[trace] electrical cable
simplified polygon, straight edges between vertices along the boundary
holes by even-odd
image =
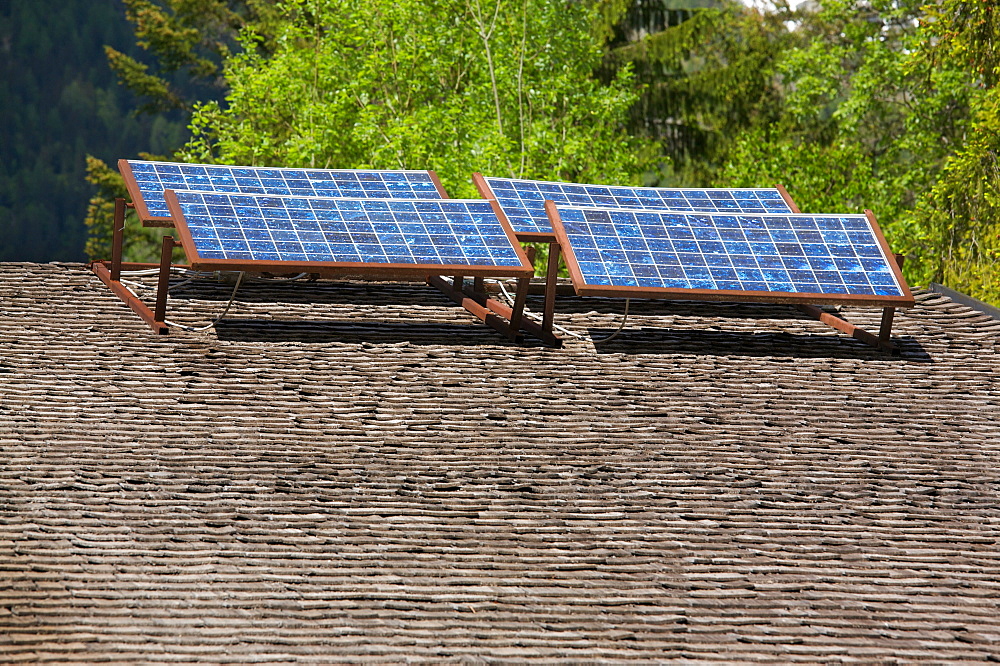
[[[230,298],[224,309],[219,316],[207,325],[200,327],[193,327],[182,324],[164,320],[164,323],[170,326],[175,326],[184,330],[192,332],[198,332],[206,330],[215,326],[227,314],[235,299],[237,292],[243,281],[245,273],[241,271],[239,275]]]
[[[299,280],[309,275],[306,271],[293,276],[283,277],[256,277],[246,278],[247,281],[262,282],[286,282]],[[193,278],[198,277],[211,277],[219,272],[211,272],[197,271],[176,267],[170,267],[171,273],[175,273]],[[159,274],[159,268],[153,268],[149,269],[141,269],[128,271],[122,270],[121,274],[135,277],[144,276],[151,276]],[[139,283],[133,283],[145,288],[153,288]],[[179,285],[173,285],[174,288]]]
[[[624,312],[620,323],[617,330],[612,334],[606,337],[598,339],[593,339],[594,344],[599,344],[611,341],[621,333],[628,317],[630,301],[630,298],[626,298]]]
[[[299,280],[310,275],[306,271],[293,276],[283,277],[255,277],[249,278],[250,281],[267,283],[270,282],[287,282]]]
[[[199,332],[214,327],[229,312],[238,291],[245,278],[245,272],[239,272],[235,287],[227,304],[221,314],[205,326],[195,327],[166,320],[163,322],[169,326],[177,327],[190,332]],[[169,287],[168,292],[190,283],[197,277],[207,277],[214,274],[186,269],[171,267],[170,272],[188,276],[188,278]],[[256,282],[285,282],[298,280],[310,274],[304,272],[293,276],[285,277],[259,277],[250,279]],[[136,277],[158,275],[161,270],[157,268],[122,271],[122,274]],[[130,280],[119,280],[129,292],[139,300],[142,300],[130,285],[144,289],[154,289],[154,287]]]
[[[221,314],[205,326],[195,327],[164,319],[164,323],[170,326],[177,327],[190,332],[199,332],[214,327],[228,313],[235,299],[237,293],[245,277],[245,272],[239,272],[235,286],[228,302]],[[139,300],[142,300],[130,285],[147,289],[153,289],[154,287],[130,280],[119,280],[129,292]],[[144,275],[158,274],[159,269],[151,269],[152,273],[145,271],[130,271],[126,274],[133,275],[137,273]],[[170,287],[168,291],[191,282],[197,275],[191,277]],[[198,272],[178,269],[182,274],[189,274]],[[298,279],[307,273],[302,273],[295,277],[285,279]],[[202,273],[198,275],[211,275]]]
[[[591,338],[593,343],[598,344],[610,341],[619,335],[623,329],[628,317],[629,307],[631,299],[626,299],[625,303],[625,307],[622,319],[616,331],[612,334],[604,338],[595,339]],[[584,339],[587,337],[577,333],[557,324],[553,323],[553,327],[563,333],[579,339]],[[515,300],[508,291],[503,281],[498,280],[494,283],[498,284],[508,303],[513,304]],[[537,322],[542,322],[542,317],[532,312],[525,306],[523,310],[523,315]]]

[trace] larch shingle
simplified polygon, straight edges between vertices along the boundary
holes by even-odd
[[[622,301],[564,296],[557,301],[557,322],[583,335],[559,349],[509,344],[424,284],[360,282],[248,283],[216,329],[157,337],[81,264],[0,264],[0,663],[25,663],[560,663],[685,662],[888,663],[1000,661],[1000,323],[933,292],[916,291],[917,306],[895,316],[899,357],[871,349],[783,306],[635,301],[622,337],[600,346],[591,342],[617,328]],[[230,297],[232,284],[204,278],[177,288],[169,316],[195,325],[216,317]],[[877,329],[878,309],[844,308],[848,320]]]

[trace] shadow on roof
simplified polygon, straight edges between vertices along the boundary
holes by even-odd
[[[375,320],[344,321],[324,320],[291,320],[226,318],[216,324],[215,329],[219,340],[245,342],[283,342],[368,344],[380,346],[406,343],[416,345],[443,346],[516,346],[514,342],[507,341],[491,328],[472,318],[467,326],[428,320],[409,323],[390,322]]]
[[[452,303],[436,289],[424,283],[411,283],[403,284],[372,281],[359,283],[351,282],[336,283],[335,282],[250,283],[240,287],[235,300],[247,303],[320,304],[394,305],[399,306],[413,305],[434,307]],[[233,284],[205,280],[201,283],[191,283],[170,293],[172,299],[194,299],[227,302],[232,294]]]
[[[760,319],[775,319],[786,320],[803,319],[802,313],[790,305],[759,303],[633,299],[630,304],[630,316],[676,316]],[[556,312],[568,314],[583,314],[593,311],[605,314],[619,315],[623,312],[625,299],[621,298],[577,297],[561,297],[556,300]],[[540,307],[541,298],[529,298],[529,306]]]
[[[323,281],[314,282],[299,281],[286,283],[251,283],[242,285],[235,299],[245,303],[317,304],[378,306],[382,305],[405,306],[451,306],[451,301],[430,285],[418,282],[407,283],[370,281],[354,282]],[[675,316],[787,320],[804,320],[802,313],[790,305],[776,304],[646,299],[632,299],[629,311],[635,316]],[[555,307],[557,314],[585,314],[591,312],[606,314],[620,314],[624,307],[624,298],[561,296],[556,299]],[[232,283],[204,280],[190,283],[171,292],[171,299],[185,300],[228,301],[232,294]],[[541,311],[543,299],[540,295],[528,296],[528,307],[535,311]],[[823,308],[835,313],[835,308]]]
[[[682,353],[706,355],[732,356],[812,358],[864,359],[927,363],[934,361],[912,335],[894,338],[901,351],[899,357],[879,350],[834,331],[829,335],[795,334],[781,331],[743,332],[658,328],[630,328],[626,325],[617,339],[595,345],[598,354],[675,354]],[[588,328],[592,340],[606,338],[616,331],[612,328]]]

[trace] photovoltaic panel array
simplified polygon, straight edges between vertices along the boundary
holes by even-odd
[[[531,270],[487,200],[391,200],[255,195],[178,191],[167,196],[188,255],[193,264],[210,264],[214,262],[369,264],[407,266],[427,266],[447,272],[447,268],[488,267],[492,275],[518,275]]]
[[[120,160],[120,166],[128,184],[131,176],[138,191],[131,193],[138,206],[140,198],[146,209],[138,211],[146,218],[169,218],[170,214],[165,203],[163,193],[167,189],[233,193],[333,197],[419,199],[439,199],[443,197],[429,171],[379,171],[249,167],[171,163],[147,161]]]
[[[486,177],[484,181],[492,192],[480,192],[486,197],[495,197],[515,232],[519,234],[553,234],[544,209],[544,200],[551,200],[559,204],[613,208],[659,209],[689,211],[769,213],[791,213],[792,209],[776,188],[720,189],[688,189],[592,185]]]
[[[700,213],[572,207],[558,205],[560,240],[572,272],[576,272],[584,285],[580,293],[602,294],[626,288],[622,293],[664,290],[708,290],[712,291],[808,294],[818,301],[834,302],[859,297],[871,301],[910,297],[899,280],[868,217],[861,215],[745,214]]]

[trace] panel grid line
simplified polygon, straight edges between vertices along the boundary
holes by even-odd
[[[173,163],[150,161],[126,160],[150,216],[164,218],[170,217],[163,195],[165,189],[233,193],[334,197],[420,199],[438,199],[442,197],[428,171],[384,170],[338,170],[273,167],[251,167]]]
[[[487,200],[410,200],[302,197],[175,191],[185,225],[200,259],[216,260],[337,262],[375,264],[435,264],[510,267],[522,267],[522,262],[504,227]]]
[[[592,185],[491,177],[484,177],[484,181],[491,191],[484,196],[494,196],[516,233],[523,234],[552,234],[552,229],[544,211],[544,200],[551,200],[559,205],[619,208],[673,210],[715,212],[786,213],[793,212],[777,188],[665,188]]]
[[[570,254],[586,285],[600,287],[633,287],[649,289],[696,289],[753,292],[897,297],[905,295],[868,219],[863,215],[735,214],[590,208],[558,206],[562,227],[569,244]]]

